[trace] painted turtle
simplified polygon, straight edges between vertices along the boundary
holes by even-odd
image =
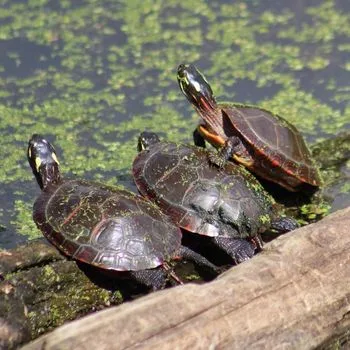
[[[188,231],[211,237],[213,242],[232,257],[235,263],[239,263],[252,257],[256,248],[260,248],[262,244],[259,234],[270,228],[282,233],[292,230],[298,226],[293,219],[278,217],[274,208],[274,200],[262,187],[252,174],[243,167],[232,162],[228,162],[221,168],[213,167],[208,160],[208,151],[199,147],[188,145],[182,145],[169,142],[160,142],[156,133],[142,132],[137,143],[139,152],[133,163],[133,173],[134,179],[140,193],[157,204],[165,214],[171,217],[174,223]]]
[[[210,86],[203,75],[192,65],[181,64],[178,69],[177,80],[182,91],[203,120],[194,133],[195,144],[199,146],[205,146],[204,138],[213,145],[223,149],[210,160],[219,167],[231,157],[245,166],[254,173],[268,180],[278,184],[290,191],[298,191],[304,188],[314,190],[323,183],[318,170],[314,164],[309,151],[302,136],[294,126],[281,117],[259,107],[230,103],[217,103]]]
[[[174,273],[170,271],[168,261],[182,257],[190,259],[213,270],[218,269],[203,257],[187,248],[181,245],[182,234],[156,206],[142,197],[118,188],[84,180],[73,180],[63,179],[60,174],[56,153],[52,145],[40,135],[33,135],[29,142],[28,149],[28,160],[42,192],[35,202],[33,210],[33,218],[38,227],[49,241],[65,254],[77,260],[103,269],[119,271],[128,271],[132,278],[154,289],[163,288],[168,274],[179,281]]]

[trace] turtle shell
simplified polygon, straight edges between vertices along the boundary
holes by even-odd
[[[322,183],[318,170],[313,162],[310,152],[300,132],[291,124],[282,118],[266,110],[252,106],[247,106],[236,104],[228,104],[222,103],[218,105],[223,114],[223,131],[224,139],[231,136],[239,136],[244,143],[249,146],[254,162],[254,171],[259,175],[269,180],[274,181],[291,190],[296,190],[297,187],[305,183],[314,186],[320,186]]]
[[[165,214],[169,215],[175,224],[189,231],[212,237],[219,236],[238,238],[254,237],[258,233],[268,228],[272,212],[273,200],[263,189],[254,177],[241,166],[229,162],[221,169],[211,165],[208,159],[208,152],[201,148],[188,145],[179,145],[168,142],[160,142],[150,146],[149,150],[141,151],[135,159],[133,165],[133,176],[140,193],[155,202]]]
[[[106,269],[124,271],[134,271],[158,267],[170,259],[181,243],[181,233],[158,208],[141,197],[115,187],[107,186],[82,180],[66,180],[57,186],[51,186],[39,196],[34,205],[33,218],[39,228],[52,244],[67,255],[77,260]]]

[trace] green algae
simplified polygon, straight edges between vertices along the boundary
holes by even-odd
[[[330,210],[330,206],[329,204],[324,202],[321,202],[316,204],[317,203],[306,204],[302,206],[301,206],[300,210],[301,214],[304,219],[304,224],[309,223],[309,222],[319,220],[328,214]]]
[[[32,211],[33,203],[28,203],[21,200],[16,200],[14,204],[14,208],[16,215],[16,219],[12,223],[15,227],[17,232],[28,237],[28,239],[33,239],[41,237],[42,233],[38,230],[35,224],[32,219]]]
[[[131,163],[136,153],[136,142],[138,134],[145,129],[159,132],[163,137],[173,141],[189,141],[197,120],[195,113],[180,92],[176,82],[176,70],[179,63],[188,62],[197,64],[208,77],[217,96],[225,100],[256,104],[286,118],[297,126],[308,140],[326,139],[344,129],[350,129],[349,86],[344,76],[349,73],[350,62],[346,55],[349,51],[350,15],[338,7],[343,1],[328,0],[302,4],[303,8],[298,10],[288,3],[284,9],[271,7],[261,8],[261,2],[209,3],[203,0],[183,2],[177,1],[126,1],[98,0],[53,2],[44,0],[32,0],[24,3],[0,0],[0,46],[11,43],[11,50],[3,50],[4,54],[0,58],[0,162],[0,182],[6,186],[20,187],[25,194],[14,196],[13,201],[3,204],[1,218],[10,217],[3,225],[34,238],[39,234],[31,220],[31,206],[37,193],[31,184],[34,180],[26,160],[26,144],[32,133],[42,133],[52,141],[58,150],[63,173],[97,179],[111,184],[117,182],[116,174],[130,174]],[[349,193],[345,183],[340,190]]]
[[[32,338],[35,338],[49,329],[55,328],[67,321],[77,318],[81,314],[85,314],[89,311],[95,310],[103,305],[108,306],[111,304],[120,304],[124,298],[119,290],[113,291],[99,288],[85,276],[81,277],[83,273],[78,269],[71,269],[66,265],[67,273],[62,275],[62,271],[58,272],[56,270],[60,263],[50,265],[45,265],[36,281],[36,288],[42,288],[40,292],[36,293],[39,297],[34,296],[34,300],[32,310],[28,312],[28,317],[30,321]],[[17,284],[23,279],[25,280],[20,273],[17,277],[15,274],[11,280],[18,280]],[[32,283],[29,279],[26,283]]]
[[[195,274],[191,274],[191,275],[186,276],[186,280],[189,281],[197,281],[201,280],[201,277]]]
[[[323,176],[325,186],[321,193],[327,199],[329,203],[336,203],[338,198],[342,198],[345,200],[337,206],[332,205],[332,207],[327,210],[335,210],[349,205],[350,189],[349,183],[350,177],[350,131],[339,133],[336,137],[329,138],[313,145],[312,149],[312,153],[315,159],[320,166],[321,175]],[[322,203],[322,197],[317,200],[320,204],[320,209],[322,212],[322,207],[327,207],[326,202]],[[326,209],[323,215],[327,213]]]

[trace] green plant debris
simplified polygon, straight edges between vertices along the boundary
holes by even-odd
[[[192,281],[201,280],[201,277],[199,275],[193,274],[189,274],[191,275],[186,276],[186,280],[188,281]]]
[[[302,215],[306,221],[306,222],[315,220],[317,219],[318,220],[322,218],[328,214],[330,210],[330,205],[326,203],[318,203],[316,204],[307,204],[303,205],[300,209]]]
[[[16,228],[17,232],[23,235],[28,237],[29,239],[33,239],[41,237],[42,233],[38,230],[35,224],[32,219],[32,203],[27,203],[20,200],[16,200],[14,204],[14,209],[16,213],[16,221],[11,222]]]

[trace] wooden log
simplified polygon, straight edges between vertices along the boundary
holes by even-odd
[[[326,343],[336,335],[346,334],[350,327],[350,208],[331,214],[319,222],[282,236],[265,246],[264,251],[250,261],[232,268],[214,281],[201,286],[190,284],[155,293],[132,302],[108,309],[63,326],[23,347],[22,350],[93,349],[216,349],[311,349]]]

